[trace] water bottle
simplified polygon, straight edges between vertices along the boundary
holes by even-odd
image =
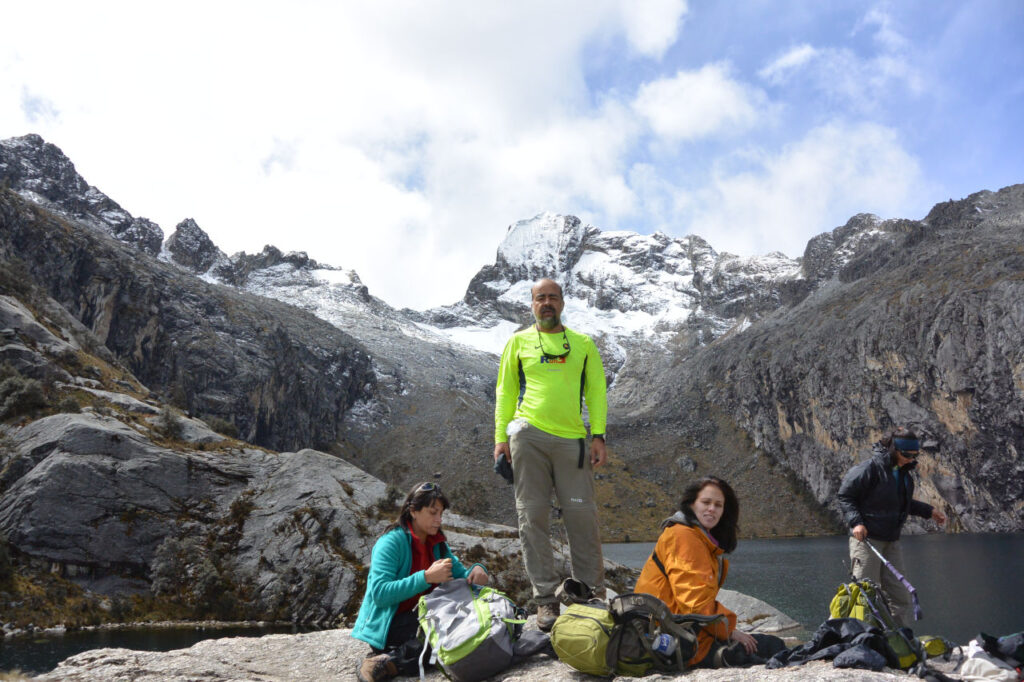
[[[657,652],[666,656],[671,656],[675,651],[678,643],[675,637],[662,633],[657,636],[652,642],[652,650]]]

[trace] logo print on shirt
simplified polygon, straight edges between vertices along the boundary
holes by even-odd
[[[539,359],[541,364],[566,364],[566,356],[555,358],[550,358],[543,356]]]

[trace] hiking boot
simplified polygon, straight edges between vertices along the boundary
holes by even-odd
[[[537,610],[537,625],[540,630],[544,632],[549,632],[559,615],[559,609],[557,604],[552,603],[539,604]]]
[[[594,596],[594,591],[583,582],[570,578],[566,578],[555,591],[555,597],[562,603],[568,605],[575,603],[585,603]]]
[[[387,654],[381,654],[364,659],[357,673],[357,679],[361,682],[383,682],[396,676],[398,671],[396,667]]]

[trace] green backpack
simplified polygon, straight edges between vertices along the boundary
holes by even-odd
[[[431,662],[439,665],[447,677],[456,682],[476,682],[487,678],[509,667],[513,663],[514,645],[520,635],[525,621],[524,612],[502,593],[490,587],[478,588],[469,584],[466,579],[456,579],[439,584],[433,591],[421,597],[418,603],[418,618],[425,645],[420,658],[421,678],[424,672],[424,655],[429,647],[432,651]]]
[[[856,618],[883,632],[899,668],[906,670],[926,657],[919,642],[908,635],[906,629],[899,627],[888,606],[878,585],[868,578],[839,585],[830,605],[830,618]]]
[[[884,607],[884,601],[879,599],[880,595],[876,585],[870,580],[865,579],[848,583],[840,584],[830,604],[830,618],[855,618],[882,630],[896,626],[894,621],[886,606],[884,613],[888,618],[888,623],[883,623],[875,614],[878,610],[877,606],[880,602]]]
[[[706,624],[719,620],[723,616],[673,615],[662,601],[648,594],[632,593],[614,597],[608,605],[598,600],[571,604],[557,619],[551,631],[551,642],[559,660],[584,673],[603,676],[622,675],[640,677],[655,671],[673,673],[684,672],[697,649],[697,630]]]
[[[551,643],[559,660],[584,673],[600,676],[609,676],[614,674],[615,670],[614,666],[609,666],[606,657],[608,645],[615,623],[611,613],[605,603],[595,600],[588,603],[573,603],[558,617],[551,629]]]

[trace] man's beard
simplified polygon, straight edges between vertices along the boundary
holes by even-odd
[[[556,312],[551,318],[536,318],[538,324],[542,329],[549,330],[561,325],[560,317]]]

